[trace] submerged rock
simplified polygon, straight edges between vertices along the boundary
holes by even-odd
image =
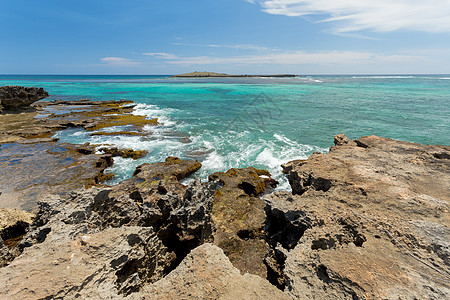
[[[63,196],[68,194],[71,190],[98,184],[104,179],[104,170],[114,162],[110,154],[96,154],[80,150],[75,145],[51,142],[42,143],[16,143],[2,144],[0,150],[0,191],[0,207],[15,208],[32,211],[37,209],[37,202],[47,195],[52,193]]]
[[[2,86],[0,89],[0,112],[2,112],[2,109],[9,110],[15,110],[24,107],[28,106],[33,103],[37,101],[45,98],[49,96],[48,92],[47,92],[42,88],[33,87],[13,86]]]

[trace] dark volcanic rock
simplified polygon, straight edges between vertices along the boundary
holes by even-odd
[[[5,110],[16,109],[27,106],[37,101],[45,98],[49,96],[48,92],[47,92],[42,88],[31,87],[15,86],[4,86],[0,88],[0,113],[2,105]]]
[[[308,160],[288,163],[284,167],[296,196],[286,192],[278,192],[268,196],[269,242],[277,249],[266,260],[270,270],[271,281],[281,287],[293,298],[308,299],[404,299],[444,299],[450,296],[449,246],[450,234],[449,194],[450,184],[450,160],[445,158],[450,154],[450,146],[426,146],[373,136],[369,136],[345,143],[345,137],[336,138],[338,146],[331,147],[329,154],[313,154]]]

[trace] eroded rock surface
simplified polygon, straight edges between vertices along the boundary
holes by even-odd
[[[148,119],[143,116],[136,116],[132,114],[134,106],[133,102],[124,100],[118,101],[98,101],[81,100],[77,101],[43,101],[32,104],[36,111],[4,114],[0,115],[0,182],[0,207],[19,208],[31,211],[37,209],[36,203],[41,200],[44,195],[51,193],[62,195],[80,187],[103,183],[115,175],[103,171],[113,164],[113,155],[136,159],[146,156],[147,151],[137,151],[130,149],[120,149],[113,147],[103,147],[102,154],[97,154],[96,145],[76,145],[57,143],[58,138],[51,138],[56,131],[74,127],[78,127],[93,131],[98,128],[102,128],[126,124],[130,131],[141,134],[145,125],[157,125],[156,119]]]
[[[338,146],[331,147],[329,154],[313,154],[307,161],[296,161],[284,165],[295,195],[287,192],[277,192],[267,197],[269,222],[270,242],[275,248],[267,259],[270,270],[270,279],[293,298],[308,299],[380,299],[442,299],[450,297],[450,272],[449,265],[450,217],[449,213],[450,189],[450,146],[426,146],[373,136],[347,141],[342,137],[335,139]]]
[[[65,298],[86,297],[102,298],[126,296],[138,291],[145,285],[160,279],[176,267],[191,249],[211,240],[212,229],[209,214],[211,210],[215,183],[204,185],[195,180],[189,187],[182,189],[180,182],[177,187],[173,181],[181,174],[187,176],[198,163],[169,158],[165,169],[166,181],[162,180],[155,186],[151,184],[153,177],[148,178],[138,177],[136,182],[129,180],[110,188],[95,187],[70,193],[69,197],[52,196],[40,203],[40,209],[31,229],[18,246],[22,254],[8,265],[0,270],[0,285],[3,289],[0,293],[0,297],[30,298],[61,297]],[[162,165],[155,163],[155,172],[150,172],[151,166],[143,166],[142,174],[158,173]],[[134,184],[145,183],[146,179],[150,182],[139,187]],[[44,275],[48,280],[41,282]]]
[[[171,156],[164,162],[139,165],[132,178],[111,187],[99,186],[69,192],[66,196],[52,195],[45,198],[28,232],[18,244],[14,253],[0,241],[0,254],[4,260],[0,268],[0,298],[53,298],[172,299],[176,298],[215,299],[378,299],[445,299],[450,297],[449,277],[450,237],[448,209],[450,181],[450,146],[425,146],[372,136],[350,141],[344,136],[339,136],[328,154],[315,153],[309,159],[289,162],[283,166],[294,192],[281,191],[265,195],[275,184],[267,171],[251,168],[237,169],[211,174],[209,183],[202,183],[197,179],[185,186],[179,182],[202,167],[198,161],[184,161]],[[93,146],[85,144],[76,151],[79,155],[92,155]]]
[[[242,273],[248,272],[266,278],[267,274],[264,258],[269,251],[269,245],[266,243],[264,227],[266,219],[266,215],[264,211],[265,203],[262,199],[258,197],[264,193],[269,186],[275,187],[277,183],[270,178],[270,173],[265,170],[261,170],[250,167],[242,169],[231,169],[226,172],[218,172],[209,176],[209,181],[218,181],[222,187],[214,193],[213,219],[217,230],[214,234],[214,243],[224,250],[225,254],[229,257],[234,266],[238,268]]]
[[[180,266],[163,279],[155,283],[144,288],[142,292],[142,296],[147,299],[254,299],[289,299],[288,296],[272,286],[269,282],[258,276],[247,273],[242,276],[238,269],[233,266],[228,257],[224,255],[223,250],[218,247],[211,244],[204,244],[191,252],[182,262]]]

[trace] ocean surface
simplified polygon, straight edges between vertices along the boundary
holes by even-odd
[[[50,99],[78,100],[87,98],[93,100],[133,100],[138,104],[135,113],[153,118],[157,117],[163,125],[145,128],[152,134],[148,137],[124,136],[119,137],[107,136],[90,137],[83,129],[69,129],[55,134],[63,142],[104,144],[149,151],[149,156],[139,160],[115,158],[115,165],[107,171],[117,174],[108,184],[113,184],[130,177],[136,166],[145,162],[151,163],[164,160],[168,156],[177,156],[184,159],[197,159],[204,165],[196,175],[205,181],[212,172],[251,166],[268,169],[280,183],[279,189],[290,189],[279,165],[294,159],[305,159],[315,151],[326,152],[331,145],[335,134],[344,133],[351,139],[371,134],[412,142],[450,145],[450,75],[372,76],[308,76],[296,78],[239,78],[191,79],[171,78],[167,76],[76,76],[0,75],[0,85],[17,85],[42,87],[50,93]]]

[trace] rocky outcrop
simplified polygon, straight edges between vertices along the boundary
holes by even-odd
[[[450,146],[426,146],[373,136],[365,137],[349,142],[343,136],[335,138],[337,146],[331,147],[329,154],[313,154],[307,161],[295,161],[284,165],[294,193],[278,192],[266,197],[268,220],[269,242],[274,249],[266,260],[270,270],[269,279],[293,298],[308,299],[379,299],[396,298],[441,299],[450,297],[449,243],[450,231],[449,203],[450,173]]]
[[[238,268],[243,273],[247,272],[258,275],[264,278],[268,275],[264,263],[264,257],[269,252],[269,247],[265,240],[265,235],[264,226],[266,219],[266,215],[264,211],[265,203],[259,196],[263,194],[267,188],[276,186],[277,182],[271,179],[269,172],[251,167],[243,169],[231,169],[226,172],[218,172],[209,176],[209,181],[218,181],[221,186],[214,194],[214,203],[212,215],[216,230],[214,234],[214,243],[224,250],[225,254],[229,257],[234,266]]]
[[[126,296],[140,290],[143,286],[160,279],[174,269],[193,248],[211,240],[213,230],[210,215],[215,187],[215,183],[204,185],[195,180],[187,189],[177,181],[202,166],[197,162],[183,161],[176,158],[170,158],[164,163],[157,163],[140,167],[139,177],[123,182],[117,186],[104,188],[96,187],[71,193],[68,198],[53,196],[40,203],[40,208],[32,228],[18,245],[21,255],[6,267],[0,270],[0,285],[4,288],[0,295],[21,298],[69,297],[107,297]],[[42,284],[42,277],[47,275],[50,280]],[[23,276],[27,276],[28,280],[23,282]],[[147,173],[151,177],[142,177]]]
[[[33,103],[37,101],[45,98],[49,96],[48,92],[47,92],[42,88],[33,87],[13,86],[4,86],[0,88],[0,113],[2,109],[7,110],[15,110],[19,108],[28,106]]]
[[[0,239],[0,264],[0,298],[137,298],[162,299],[185,298],[316,299],[445,299],[450,297],[449,277],[450,237],[449,220],[450,146],[425,146],[372,136],[351,141],[342,135],[335,138],[336,143],[327,154],[314,153],[309,159],[289,162],[283,166],[292,186],[293,193],[282,191],[268,194],[276,184],[267,171],[253,168],[237,169],[211,174],[208,183],[202,183],[197,179],[185,186],[179,182],[202,167],[198,161],[184,161],[171,156],[164,162],[140,165],[133,177],[114,186],[97,186],[70,192],[66,196],[58,195],[49,196],[43,201],[30,229],[14,248],[7,248]],[[90,155],[91,145],[84,145],[76,151],[79,155]]]
[[[33,104],[37,111],[16,114],[12,113],[0,115],[0,177],[0,207],[19,208],[32,211],[37,208],[36,203],[41,200],[43,195],[54,193],[61,195],[67,194],[70,190],[102,183],[112,178],[114,174],[103,172],[106,168],[112,165],[114,156],[137,159],[145,156],[148,152],[129,149],[119,149],[115,147],[103,147],[99,155],[95,145],[75,145],[56,143],[58,139],[51,136],[57,131],[72,127],[78,127],[92,130],[98,126],[102,127],[115,126],[126,122],[132,130],[143,131],[143,126],[147,125],[156,124],[156,120],[133,115],[133,102],[124,100],[118,101],[98,101],[81,100],[77,101],[55,101],[49,102],[43,101]]]
[[[17,208],[32,211],[37,209],[37,202],[49,194],[67,195],[71,190],[98,184],[109,178],[103,171],[113,164],[113,159],[110,154],[98,154],[83,151],[87,149],[84,145],[79,148],[75,145],[51,142],[43,143],[16,143],[2,144],[0,150],[0,189],[0,207]]]

